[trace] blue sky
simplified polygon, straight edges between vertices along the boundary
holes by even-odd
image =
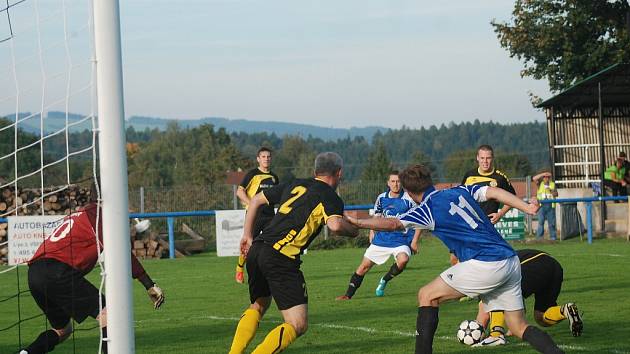
[[[231,118],[307,123],[325,126],[342,127],[376,125],[400,129],[402,125],[416,127],[478,119],[482,121],[523,122],[544,119],[543,114],[530,106],[528,91],[549,98],[546,82],[520,78],[521,64],[501,49],[489,23],[491,19],[508,20],[513,7],[513,0],[452,1],[294,0],[263,1],[243,0],[128,0],[121,3],[126,114],[188,119],[215,116]]]

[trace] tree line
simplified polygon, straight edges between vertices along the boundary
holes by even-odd
[[[183,128],[173,121],[165,131],[151,130],[137,131],[131,127],[127,129],[128,180],[131,188],[157,186],[211,185],[223,183],[229,171],[246,170],[255,166],[255,153],[260,146],[266,146],[274,150],[273,170],[284,180],[311,176],[315,154],[325,151],[336,151],[343,157],[346,166],[344,177],[345,181],[383,181],[390,169],[401,169],[412,163],[424,163],[432,169],[437,180],[458,182],[466,170],[475,167],[476,146],[489,143],[495,148],[496,166],[514,178],[529,175],[549,166],[549,153],[545,124],[541,122],[506,124],[477,121],[415,129],[405,127],[376,133],[370,141],[363,136],[327,141],[319,138],[295,136],[281,136],[265,133],[228,133],[223,129],[215,129],[211,124],[192,128]],[[66,164],[63,158],[67,151],[64,136],[47,139],[39,145],[37,136],[18,129],[16,145],[13,128],[0,131],[0,156],[5,156],[0,162],[0,177],[6,181],[14,178],[15,158],[8,157],[17,146],[33,145],[17,153],[18,174],[24,175],[37,171],[42,157],[45,164],[55,161],[60,163],[45,169],[44,186],[67,183]],[[77,182],[90,176],[92,167],[92,151],[72,157],[69,162],[70,182]],[[69,151],[76,151],[92,143],[92,132],[84,131],[69,134]],[[20,181],[21,184],[40,186],[39,174]],[[0,128],[10,124],[7,120],[0,119]],[[43,146],[44,155],[39,154]]]

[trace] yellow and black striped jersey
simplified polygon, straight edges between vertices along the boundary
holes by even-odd
[[[507,191],[515,195],[516,193],[507,176],[499,170],[495,169],[488,173],[481,173],[478,168],[467,172],[464,176],[461,185],[477,185],[498,187]],[[495,200],[490,200],[480,203],[481,208],[487,215],[498,212],[499,206],[499,202]]]
[[[334,189],[320,179],[296,179],[290,182],[280,184],[270,189],[263,191],[269,205],[279,204],[278,211],[271,221],[263,230],[257,240],[261,240],[270,245],[276,250],[290,258],[296,259],[319,233],[322,227],[330,217],[342,217],[344,208],[343,200],[336,194]]]
[[[279,181],[278,176],[272,172],[263,172],[258,168],[254,168],[245,175],[239,186],[244,189],[249,198],[252,198],[260,192],[278,185]],[[273,216],[274,214],[273,204],[267,206],[263,206],[259,213],[264,216]]]

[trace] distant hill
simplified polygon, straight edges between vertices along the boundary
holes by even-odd
[[[372,126],[360,128],[356,127],[352,127],[348,129],[336,128],[330,128],[305,124],[278,122],[269,121],[265,122],[261,121],[253,121],[241,119],[230,119],[215,117],[209,117],[196,120],[172,120],[160,118],[134,116],[127,120],[127,127],[133,126],[137,130],[142,131],[147,128],[152,129],[156,128],[160,130],[165,130],[169,122],[176,121],[180,127],[187,128],[193,128],[203,124],[211,124],[216,128],[225,128],[227,132],[243,132],[248,134],[265,132],[270,134],[273,133],[280,137],[286,135],[297,135],[307,139],[309,135],[315,138],[320,138],[327,141],[360,136],[370,140],[376,132],[385,132],[389,130],[388,128]]]
[[[66,123],[66,116],[65,112],[51,111],[44,117],[43,124],[44,132],[49,133],[63,129]],[[40,118],[38,114],[31,117],[32,113],[30,112],[22,112],[17,115],[21,121],[19,122],[18,127],[22,129],[26,132],[38,135],[40,134]],[[76,132],[91,128],[91,122],[88,120],[70,128],[71,132]],[[69,123],[75,123],[80,121],[85,118],[85,116],[72,113],[68,113],[68,119]],[[6,115],[5,117],[10,121],[14,120],[14,115]]]
[[[228,133],[234,133],[243,132],[248,134],[265,132],[270,134],[274,133],[280,137],[287,135],[296,135],[306,138],[310,136],[328,141],[332,141],[348,137],[353,138],[361,135],[370,141],[376,132],[388,132],[388,128],[372,126],[363,128],[353,127],[348,129],[323,127],[314,125],[279,122],[272,122],[252,121],[241,119],[232,120],[227,118],[211,117],[193,120],[178,120],[150,117],[133,116],[126,121],[127,127],[132,127],[137,131],[151,130],[156,129],[164,131],[170,122],[177,122],[181,128],[193,128],[205,124],[211,124],[216,128],[225,128]],[[49,132],[60,130],[65,126],[66,116],[64,112],[50,111],[44,119],[44,131]],[[40,129],[40,120],[38,115],[19,123],[19,127],[27,132],[39,135]],[[69,113],[68,118],[69,122],[77,122],[85,117],[81,115]],[[83,130],[90,127],[90,123],[86,122],[72,129],[74,131]],[[20,118],[30,116],[28,112],[18,114]],[[6,116],[11,119],[11,114]]]

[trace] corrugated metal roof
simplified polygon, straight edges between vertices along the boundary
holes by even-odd
[[[575,107],[598,106],[598,84],[602,83],[602,104],[605,106],[611,106],[630,105],[630,64],[626,63],[618,63],[600,71],[578,82],[569,88],[537,105],[539,108],[562,107]]]

